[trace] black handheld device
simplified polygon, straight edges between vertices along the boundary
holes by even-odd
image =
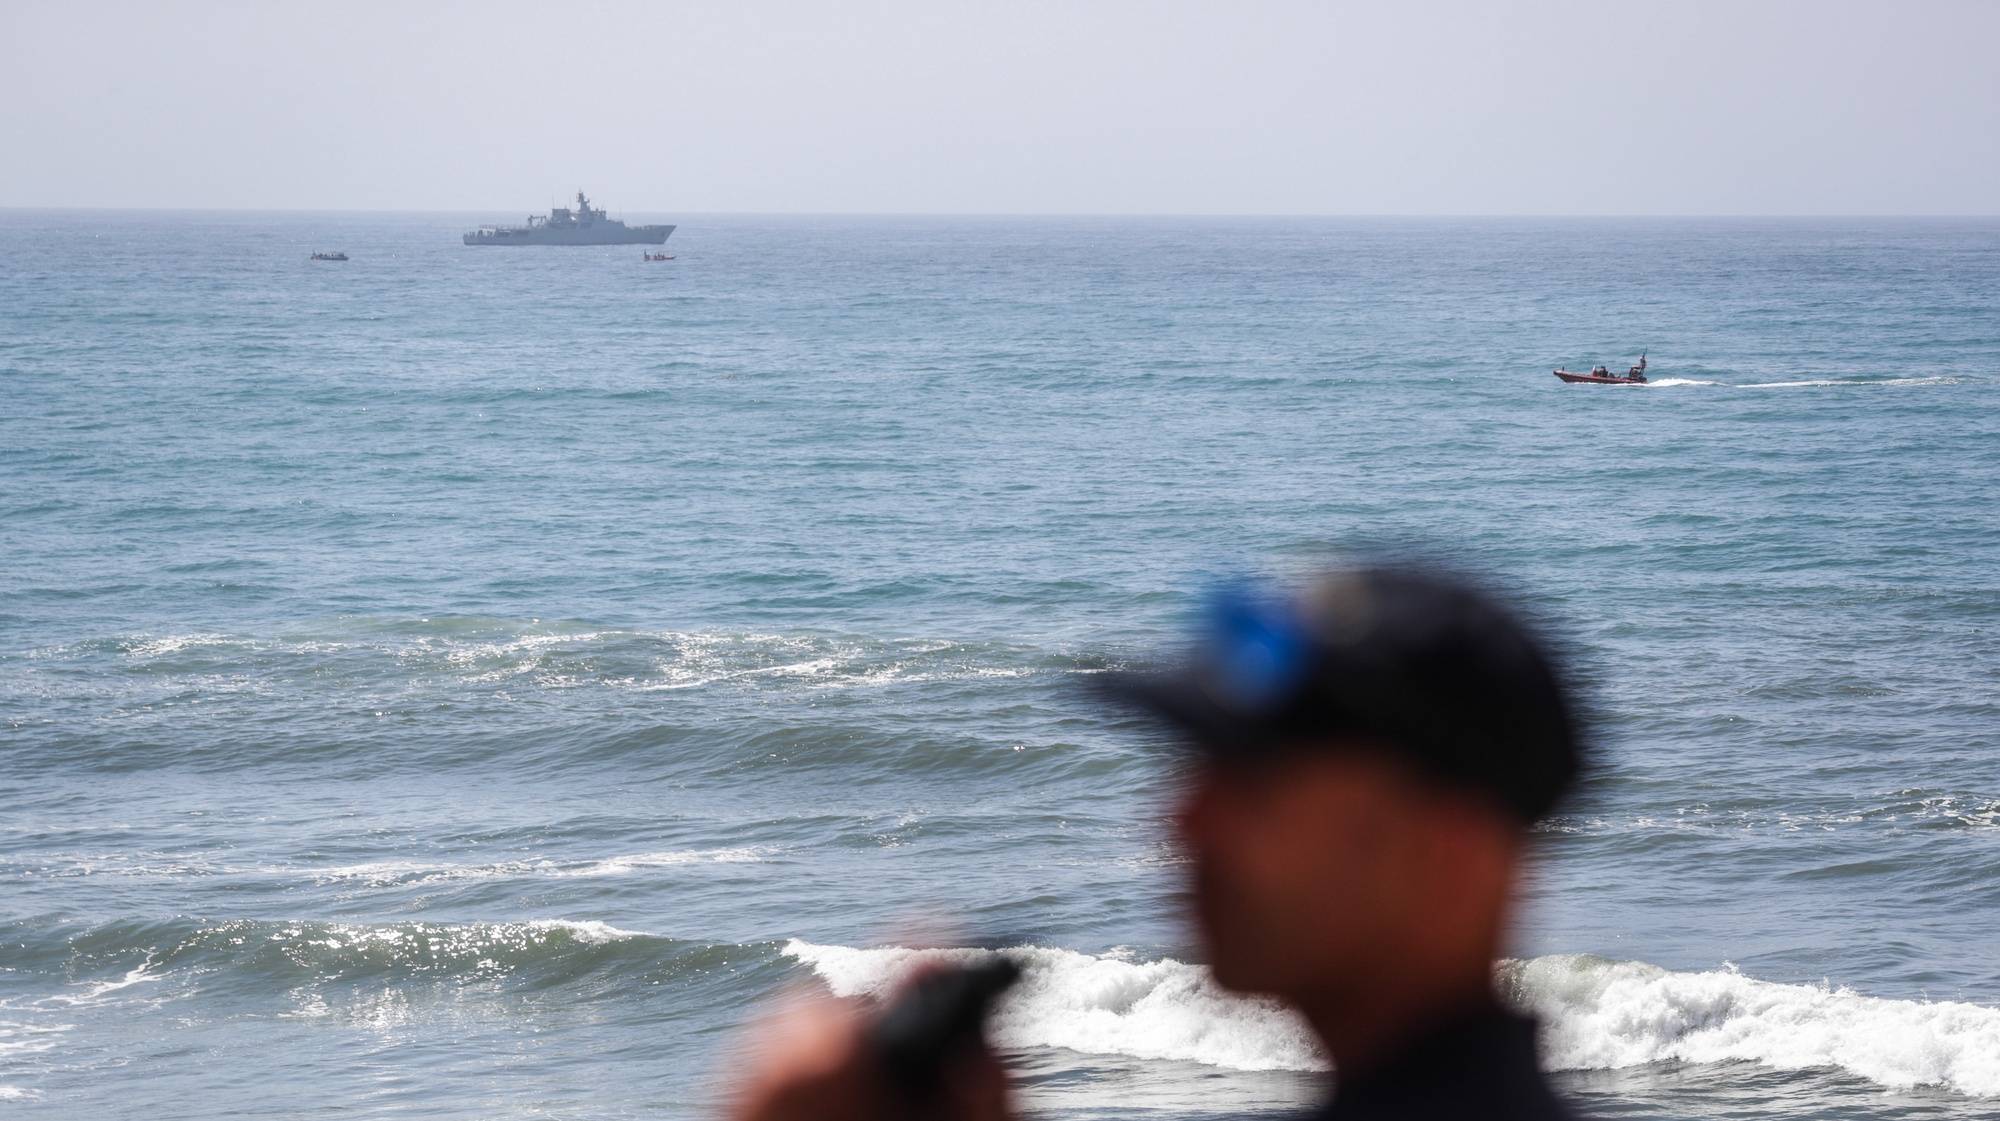
[[[920,976],[891,999],[867,1030],[867,1040],[889,1082],[910,1102],[924,1102],[934,1098],[940,1088],[946,1062],[979,1042],[987,1015],[998,998],[1021,977],[1021,965],[1004,955],[971,964],[951,966]]]

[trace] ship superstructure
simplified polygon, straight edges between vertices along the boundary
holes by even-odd
[[[574,246],[640,244],[663,244],[676,227],[672,225],[627,226],[622,220],[608,218],[606,210],[593,207],[584,192],[578,190],[574,208],[552,208],[546,217],[529,216],[524,226],[484,226],[463,235],[465,245],[551,245]]]

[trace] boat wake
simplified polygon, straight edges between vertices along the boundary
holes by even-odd
[[[1728,382],[1704,378],[1676,377],[1654,379],[1642,384],[1646,388],[1655,389],[1689,387],[1717,387],[1731,389],[1801,389],[1888,386],[1913,387],[1948,386],[1960,384],[1962,379],[1949,376],[1929,376],[1900,378],[1822,378],[1759,382]]]
[[[1883,378],[1826,378],[1737,384],[1735,388],[1830,388],[1854,386],[1904,386],[1909,387],[1958,385],[1962,379],[1948,376],[1929,376],[1925,377]]]

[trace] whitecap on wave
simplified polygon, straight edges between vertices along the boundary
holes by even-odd
[[[156,961],[149,954],[144,962],[118,979],[81,983],[79,992],[58,994],[42,998],[33,1003],[38,1007],[93,1005],[102,1002],[111,995],[141,985],[160,981],[163,976],[155,971]]]
[[[0,1020],[0,1058],[45,1052],[54,1048],[62,1035],[72,1030],[74,1025],[28,1023],[10,1020]]]
[[[113,655],[150,680],[171,680],[183,686],[198,673],[203,691],[212,692],[275,681],[296,681],[322,688],[328,680],[358,683],[373,679],[401,687],[414,680],[488,685],[517,683],[551,689],[595,686],[667,691],[717,686],[840,689],[1026,676],[1052,664],[1068,669],[1067,660],[1033,648],[921,638],[845,635],[612,629],[538,619],[346,619],[337,627],[255,636],[201,632],[134,635],[36,648],[25,655],[30,662],[68,661]]]
[[[1888,1087],[1936,1086],[1978,1097],[2000,1097],[2000,1008],[1957,1002],[1914,1001],[1869,997],[1842,988],[1774,983],[1742,976],[1734,971],[1676,972],[1639,962],[1617,962],[1581,955],[1552,955],[1502,964],[1498,979],[1508,996],[1541,1017],[1543,1061],[1553,1069],[1615,1069],[1665,1062],[1752,1062],[1776,1069],[1836,1068]],[[1027,967],[1023,981],[995,1013],[996,1038],[1005,1046],[1062,1048],[1087,1053],[1188,1061],[1242,1070],[1321,1070],[1327,1066],[1301,1020],[1271,1002],[1241,998],[1219,990],[1203,967],[1166,959],[1146,963],[1035,946],[1007,950]],[[964,961],[992,951],[961,949],[851,948],[794,941],[783,952],[808,965],[837,996],[878,995],[925,961]]]
[[[1781,1070],[1835,1067],[1888,1087],[1941,1086],[1979,1097],[2000,1096],[2000,1009],[1967,1003],[1897,1000],[1865,996],[1844,988],[1775,983],[1746,977],[1732,970],[1680,973],[1639,962],[1617,962],[1581,955],[1554,955],[1503,966],[1502,977],[1517,999],[1542,1016],[1544,1062],[1557,1069],[1612,1069],[1668,1061],[1703,1063],[1747,1061]]]
[[[320,884],[360,883],[374,888],[471,880],[519,878],[579,878],[623,876],[654,869],[695,865],[760,863],[783,851],[774,845],[745,847],[644,852],[575,859],[534,858],[473,863],[455,863],[401,859],[329,866],[286,864],[233,864],[202,857],[157,853],[123,854],[52,854],[18,862],[0,862],[0,877],[11,875],[29,879],[56,879],[76,877],[111,877],[140,880],[183,880],[199,877],[255,876],[298,877]]]
[[[630,854],[587,860],[534,859],[475,864],[443,864],[413,861],[380,861],[310,870],[311,878],[320,883],[356,881],[373,886],[424,884],[462,880],[537,877],[590,877],[626,875],[648,869],[703,864],[757,863],[779,851],[765,846],[703,850],[677,850]]]
[[[1232,996],[1216,986],[1203,968],[1168,959],[1142,963],[1042,947],[1024,947],[1006,951],[1027,966],[1022,980],[995,1013],[995,1037],[1008,1048],[1057,1047],[1080,1052],[1199,1063],[1242,1070],[1319,1070],[1326,1066],[1303,1022],[1274,1003]],[[990,951],[963,949],[853,948],[819,945],[793,940],[783,952],[809,965],[837,996],[879,995],[921,963],[972,960]]]

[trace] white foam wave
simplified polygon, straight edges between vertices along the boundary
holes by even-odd
[[[768,846],[701,850],[675,850],[621,855],[592,860],[568,860],[535,859],[476,864],[445,864],[404,860],[372,862],[308,870],[316,883],[357,881],[370,886],[402,886],[465,880],[546,877],[590,877],[628,875],[645,869],[715,863],[724,864],[761,862],[778,851]]]
[[[777,850],[761,847],[643,853],[608,858],[586,863],[579,867],[556,870],[553,875],[587,877],[625,875],[642,869],[713,863],[727,864],[763,862]]]
[[[1503,970],[1521,999],[1544,1019],[1544,1062],[1558,1069],[1608,1069],[1668,1061],[1703,1063],[1744,1061],[1784,1070],[1836,1067],[1887,1087],[1940,1086],[1978,1097],[2000,1096],[2000,1009],[1966,1003],[1897,1000],[1865,996],[1843,988],[1772,983],[1743,976],[1733,970],[1681,973],[1638,962],[1615,962],[1579,955],[1555,955],[1507,965]]]
[[[562,930],[581,941],[592,943],[605,943],[637,938],[649,937],[643,932],[628,930],[597,920],[575,920],[546,919],[528,921],[520,925],[531,931],[545,931]]]
[[[995,1039],[1010,1048],[1047,1047],[1148,1059],[1188,1061],[1243,1070],[1318,1070],[1326,1067],[1302,1021],[1273,1003],[1231,996],[1215,986],[1205,969],[1169,959],[1135,962],[1044,947],[1024,947],[1006,951],[1026,966],[1023,979],[994,1013]],[[783,952],[809,965],[837,996],[879,995],[921,963],[974,960],[990,951],[962,949],[854,948],[819,945],[793,940]]]
[[[447,661],[457,665],[468,665],[487,660],[512,658],[525,654],[530,655],[567,646],[590,644],[611,636],[606,632],[591,632],[530,634],[500,641],[427,641],[404,651],[406,656],[420,650],[441,652]]]
[[[448,949],[473,950],[496,946],[532,942],[551,933],[561,932],[580,942],[600,944],[647,936],[642,932],[627,930],[596,920],[539,919],[497,923],[376,925],[344,923],[281,926],[265,935],[266,941],[316,946],[336,951],[369,946],[429,943]]]
[[[11,1021],[0,1021],[0,1057],[40,1053],[52,1049],[61,1035],[73,1029],[73,1025],[57,1024],[34,1024]]]
[[[47,997],[35,1002],[36,1006],[59,1005],[69,1006],[94,1004],[111,994],[142,984],[160,981],[163,975],[152,972],[155,961],[149,956],[143,963],[118,980],[83,983],[80,992]]]
[[[35,1091],[20,1087],[0,1085],[0,1101],[18,1101],[35,1100],[40,1095]]]
[[[2000,828],[2000,800],[1973,794],[1939,793],[1918,789],[1895,791],[1890,802],[1857,800],[1846,806],[1807,810],[1717,807],[1704,802],[1675,808],[1670,812],[1623,815],[1557,816],[1535,826],[1538,832],[1583,835],[1672,832],[1698,834],[1831,832],[1866,823],[1897,823],[1923,828]]]
[[[761,863],[783,850],[769,846],[745,847],[632,853],[593,859],[560,860],[544,858],[461,864],[405,860],[376,861],[329,867],[261,864],[231,864],[161,853],[117,854],[49,854],[11,868],[0,863],[0,876],[14,875],[24,879],[55,879],[77,877],[181,880],[198,877],[258,876],[303,876],[321,885],[352,881],[380,887],[481,879],[594,877],[628,875],[650,869],[703,864]]]
[[[673,657],[655,661],[656,679],[636,678],[627,683],[644,690],[681,690],[734,682],[759,684],[770,683],[829,690],[1027,676],[1034,671],[1023,667],[979,665],[949,642],[902,640],[880,643],[774,636],[661,635],[678,645]]]
[[[67,853],[29,854],[10,867],[0,865],[0,874],[13,874],[25,879],[49,879],[100,876],[137,879],[183,879],[223,874],[227,868],[199,854],[178,854],[154,851],[143,851],[134,853]]]
[[[212,646],[241,645],[239,641],[226,635],[209,633],[194,633],[183,635],[153,636],[132,640],[125,646],[124,651],[130,657],[148,659],[164,657],[187,649]]]
[[[1992,799],[1971,795],[1947,795],[1923,796],[1910,816],[1935,823],[1975,827],[2000,827],[2000,799]]]
[[[852,689],[1033,675],[1034,650],[990,648],[930,638],[590,628],[583,625],[529,621],[420,619],[367,624],[341,633],[309,632],[256,636],[201,632],[133,635],[36,648],[26,653],[31,660],[72,660],[115,651],[155,674],[177,670],[176,684],[198,684],[204,692],[262,690],[298,672],[365,670],[369,659],[393,659],[403,675],[434,675],[443,680],[501,686],[517,682],[554,690],[590,686],[644,690],[677,690],[732,684],[754,687]],[[200,674],[179,655],[202,655],[201,667],[226,661],[233,672]],[[310,655],[309,667],[289,663],[300,655]]]
[[[1977,1097],[2000,1097],[2000,1008],[1957,1002],[1915,1001],[1870,997],[1842,988],[1763,982],[1732,971],[1676,972],[1639,962],[1615,962],[1583,955],[1553,955],[1501,965],[1502,989],[1541,1018],[1543,1062],[1553,1069],[1612,1069],[1669,1061],[1696,1063],[1749,1062],[1777,1069],[1837,1068],[1887,1087],[1939,1086]],[[1007,950],[1027,966],[1023,981],[995,1013],[995,1036],[1005,1047],[1062,1047],[1080,1052],[1187,1061],[1245,1070],[1322,1070],[1326,1065],[1302,1022],[1276,1004],[1231,996],[1215,986],[1204,968],[1171,960],[1136,962],[1037,946]],[[879,995],[922,962],[972,960],[988,950],[858,949],[794,941],[783,952],[810,966],[837,996]]]

